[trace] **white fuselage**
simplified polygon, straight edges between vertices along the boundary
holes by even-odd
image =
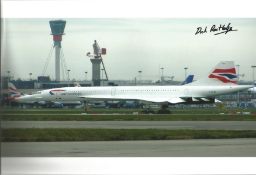
[[[40,91],[36,94],[24,96],[17,99],[18,102],[24,102],[53,101],[69,101],[104,100],[108,100],[112,99],[117,100],[137,100],[157,102],[164,102],[174,98],[202,98],[213,97],[224,94],[231,93],[250,88],[252,86],[244,85],[235,85],[237,86],[229,85],[223,86],[122,86],[100,87],[67,87],[61,88],[51,89]]]

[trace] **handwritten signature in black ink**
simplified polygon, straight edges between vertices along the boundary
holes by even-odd
[[[215,36],[216,35],[223,34],[227,34],[229,32],[234,31],[238,31],[237,29],[233,29],[233,26],[232,28],[231,23],[230,23],[227,25],[223,24],[225,25],[220,24],[219,26],[214,25],[213,24],[210,28],[209,32],[213,32]],[[199,34],[203,34],[208,32],[207,26],[203,28],[202,27],[198,27],[196,32],[195,35]]]

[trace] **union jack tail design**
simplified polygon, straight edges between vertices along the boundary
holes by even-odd
[[[235,66],[233,61],[224,61],[226,62],[221,62],[219,63],[208,77],[208,78],[213,79],[219,80],[220,81],[224,83],[232,83],[237,84],[238,77],[237,76]]]
[[[16,97],[20,97],[22,95],[16,88],[12,83],[8,83],[8,99],[11,100],[15,99]]]

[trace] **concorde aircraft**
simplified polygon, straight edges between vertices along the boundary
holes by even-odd
[[[225,94],[232,93],[251,88],[254,86],[248,85],[237,85],[237,76],[234,63],[233,61],[223,61],[218,63],[211,73],[204,79],[199,80],[186,85],[180,86],[129,86],[95,87],[67,87],[51,89],[39,91],[36,94],[17,97],[15,101],[23,103],[25,102],[48,101],[74,101],[81,100],[79,101],[102,100],[136,100],[164,104],[174,104],[183,103],[187,104],[200,103],[213,103],[217,101],[215,98],[216,96]]]

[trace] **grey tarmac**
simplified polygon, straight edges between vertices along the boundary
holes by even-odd
[[[176,140],[132,141],[99,141],[77,142],[6,142],[2,143],[2,156],[5,157],[256,157],[256,139],[200,139],[198,140]]]
[[[8,128],[93,128],[116,129],[173,129],[171,130],[180,129],[206,130],[256,130],[256,121],[2,121],[1,126],[3,129]]]

